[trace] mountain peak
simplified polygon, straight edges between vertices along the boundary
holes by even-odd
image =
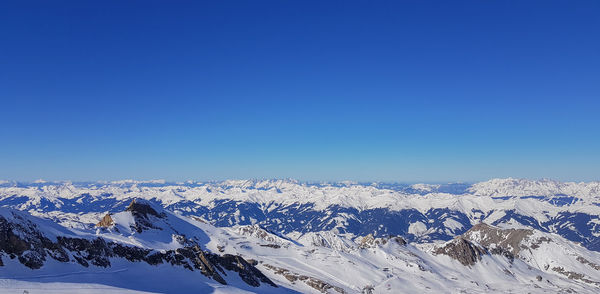
[[[466,266],[474,265],[477,261],[481,260],[483,255],[487,254],[487,251],[482,247],[460,236],[450,241],[443,246],[438,248],[433,252],[436,254],[442,254],[447,255],[452,258],[458,260],[462,264]]]
[[[142,217],[147,218],[148,215],[152,215],[161,218],[162,216],[153,208],[151,203],[145,200],[140,200],[136,198],[134,198],[126,209],[125,211],[130,211],[133,215]]]

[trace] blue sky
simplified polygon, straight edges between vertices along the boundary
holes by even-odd
[[[600,180],[600,17],[600,2],[592,1],[212,1],[18,1],[0,3],[0,180],[93,180],[132,179],[203,180],[231,178],[295,178],[303,180],[340,180],[420,182],[471,181],[500,177],[553,178],[563,180]]]

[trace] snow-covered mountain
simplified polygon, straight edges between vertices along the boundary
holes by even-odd
[[[14,288],[33,287],[40,281],[56,283],[56,288],[85,287],[89,289],[176,292],[186,289],[205,289],[199,291],[302,292],[378,293],[419,292],[502,292],[525,289],[529,292],[570,291],[595,293],[600,290],[600,252],[600,199],[600,182],[565,183],[548,180],[495,179],[475,184],[458,184],[306,183],[290,180],[168,183],[163,181],[123,181],[107,183],[29,183],[1,182],[0,187],[0,234],[0,250],[4,266],[0,268],[0,282]],[[163,282],[176,275],[177,285]],[[137,278],[153,281],[138,286]]]
[[[449,240],[481,222],[497,225],[504,224],[522,225],[546,232],[556,233],[593,250],[600,251],[600,182],[580,183],[564,183],[548,180],[496,179],[474,184],[425,185],[334,183],[309,184],[288,180],[254,181],[231,181],[201,183],[193,182],[176,184],[159,181],[144,182],[124,181],[109,183],[44,183],[22,184],[8,182],[0,186],[0,205],[30,212],[35,215],[47,217],[67,226],[94,223],[99,215],[123,210],[133,198],[144,199],[182,215],[199,217],[218,227],[257,224],[274,232],[289,234],[330,231],[358,236],[371,234],[375,236],[400,235],[411,241]]]
[[[216,288],[227,289],[251,289],[266,293],[285,292],[257,269],[241,257],[227,254],[219,255],[208,250],[212,235],[209,231],[216,228],[174,214],[141,200],[134,200],[125,211],[105,216],[96,226],[95,230],[75,230],[65,228],[50,221],[31,216],[24,212],[4,208],[0,208],[0,263],[3,278],[22,280],[50,280],[57,279],[76,280],[80,283],[91,282],[103,284],[102,281],[113,286],[142,290],[164,291],[173,292],[179,290],[207,292]],[[113,285],[110,281],[115,276],[120,277]],[[169,284],[175,281],[180,284],[176,285]]]

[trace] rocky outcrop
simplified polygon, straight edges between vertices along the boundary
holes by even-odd
[[[37,230],[35,224],[25,219],[18,214],[12,215],[16,221],[10,221],[0,215],[0,251],[6,254],[12,259],[17,258],[21,263],[30,268],[35,269],[40,268],[45,261],[48,255],[59,261],[68,261],[69,258],[65,250],[59,245],[52,241]]]
[[[241,235],[250,236],[268,242],[268,244],[264,244],[260,246],[274,248],[287,247],[295,242],[286,237],[269,230],[259,225],[255,224],[251,225],[241,226],[237,228],[237,232]]]
[[[299,242],[306,245],[313,246],[329,248],[340,251],[346,252],[351,251],[355,249],[357,244],[353,241],[337,234],[331,231],[324,232],[311,232],[303,235],[299,238]]]
[[[466,266],[470,266],[474,264],[481,259],[483,255],[487,254],[486,249],[480,246],[475,244],[468,240],[462,237],[458,237],[453,240],[447,243],[442,247],[437,248],[434,252],[434,254],[442,254],[450,256],[452,258],[458,260],[462,264]]]
[[[153,223],[154,222],[153,218],[165,218],[166,216],[165,212],[160,213],[156,211],[148,201],[142,200],[133,199],[129,206],[124,210],[131,213],[135,221],[133,225],[132,224],[132,229],[140,233],[146,230],[153,229],[161,229],[161,228],[154,226]]]
[[[344,289],[330,284],[321,280],[317,278],[307,276],[292,272],[290,270],[268,264],[263,264],[264,267],[272,271],[276,274],[284,276],[290,283],[302,282],[311,287],[323,293],[331,292],[328,290],[334,290],[339,293],[345,293]]]
[[[110,215],[111,214],[107,214],[102,218],[103,219],[94,226],[99,227],[107,228],[110,227],[114,225],[114,221]]]
[[[222,256],[219,256],[215,254],[211,254],[211,256],[217,258],[216,263],[227,270],[232,271],[238,272],[238,273],[242,280],[248,284],[256,287],[260,285],[260,283],[265,283],[270,285],[274,287],[278,287],[276,285],[253,265],[242,257],[233,255],[226,254]]]
[[[466,266],[470,266],[481,260],[482,256],[486,254],[493,254],[502,255],[512,262],[516,258],[520,257],[519,253],[523,250],[534,250],[540,247],[542,243],[550,243],[554,241],[547,236],[534,235],[533,230],[523,229],[503,229],[484,224],[478,224],[460,236],[442,246],[435,249],[433,254],[445,254],[457,260]],[[587,274],[567,265],[568,269],[562,266],[555,266],[551,268],[547,263],[543,269],[545,271],[552,271],[573,280],[577,280],[591,285],[600,286],[600,281],[595,280]],[[600,270],[600,265],[581,256],[577,256],[575,260],[596,270]],[[508,275],[515,275],[510,271],[504,268],[504,272]],[[543,280],[542,276],[538,275],[535,279],[539,282]]]
[[[6,255],[12,259],[17,258],[20,263],[32,269],[39,269],[50,258],[60,262],[73,262],[85,267],[93,266],[104,267],[111,267],[111,258],[121,258],[131,262],[144,262],[150,265],[167,264],[174,266],[180,266],[191,271],[198,271],[202,274],[222,284],[227,284],[224,276],[231,272],[237,273],[241,279],[249,285],[256,287],[262,283],[277,287],[274,283],[251,264],[239,256],[229,255],[219,255],[201,249],[197,244],[185,246],[177,249],[161,251],[126,245],[112,241],[108,241],[100,237],[90,239],[71,236],[56,236],[55,241],[45,236],[36,224],[22,217],[18,214],[13,214],[14,219],[10,219],[0,216],[0,256]],[[157,216],[149,210],[142,208],[143,214]],[[189,239],[187,244],[194,244]]]
[[[594,281],[588,278],[583,274],[571,271],[566,270],[562,267],[553,267],[552,270],[558,273],[567,277],[568,279],[579,280],[589,284],[593,284],[597,286],[600,286],[600,282],[596,281]]]
[[[523,241],[532,236],[533,231],[526,229],[503,229],[491,226],[485,223],[481,223],[474,226],[462,235],[449,242],[445,245],[434,250],[434,254],[443,254],[448,255],[458,260],[464,265],[471,265],[480,260],[482,255],[489,254],[502,255],[512,262],[518,255],[521,250],[530,248],[525,245]],[[550,241],[548,240],[537,240],[537,242]],[[532,247],[536,246],[534,241]]]
[[[373,248],[381,246],[386,244],[389,242],[394,242],[402,246],[407,244],[407,243],[402,237],[398,236],[390,236],[386,238],[376,238],[371,234],[369,234],[361,239],[359,243],[359,248],[363,249],[368,248]]]
[[[599,265],[595,263],[591,262],[585,258],[580,256],[579,256],[575,259],[578,261],[583,264],[585,264],[596,270],[600,271],[600,265]]]
[[[533,234],[533,230],[525,229],[503,229],[491,226],[484,223],[476,224],[476,225],[462,235],[467,239],[478,243],[487,248],[496,248],[496,251],[504,254],[507,252],[513,256],[517,256],[521,249],[527,249],[528,247],[522,244],[524,240]]]
[[[129,205],[125,210],[131,212],[134,216],[146,218],[150,215],[157,217],[164,217],[164,215],[159,215],[159,214],[150,204],[145,201],[140,201],[136,199],[133,199],[131,203]]]
[[[260,226],[255,224],[256,225],[240,226],[237,230],[239,234],[248,236],[252,236],[268,242],[275,242],[279,241],[279,238],[272,232]]]

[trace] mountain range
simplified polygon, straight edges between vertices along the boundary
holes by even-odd
[[[6,289],[33,291],[42,288],[49,293],[80,292],[239,293],[410,293],[419,292],[444,293],[525,292],[538,293],[557,292],[598,293],[600,286],[600,182],[579,183],[508,178],[476,183],[412,184],[339,182],[335,183],[309,183],[292,180],[233,180],[214,182],[125,181],[76,183],[66,182],[0,182],[0,283]]]

